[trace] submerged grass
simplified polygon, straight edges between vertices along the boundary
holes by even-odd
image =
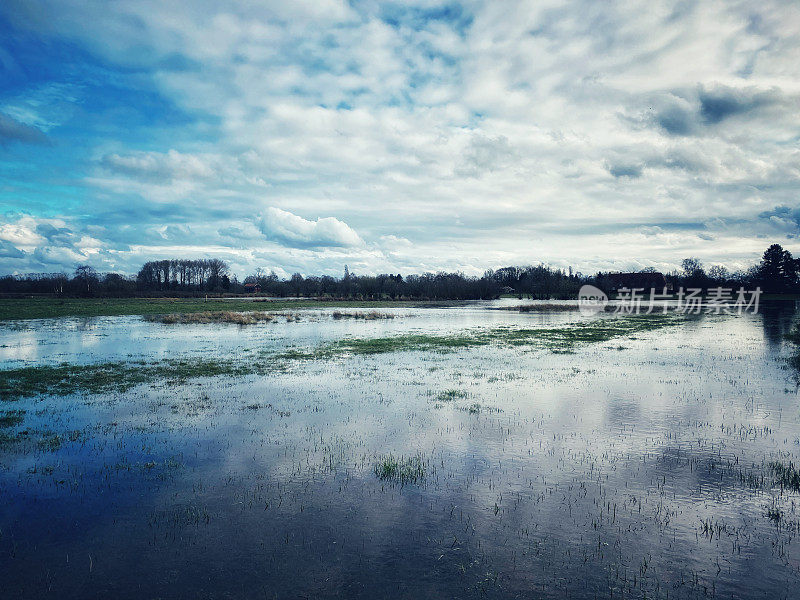
[[[25,413],[25,410],[12,410],[8,411],[0,411],[0,428],[8,428],[15,427],[23,422]]]
[[[25,367],[0,371],[0,399],[8,401],[21,398],[46,394],[60,396],[81,392],[98,394],[116,391],[123,392],[139,384],[162,380],[182,381],[193,378],[227,375],[242,375],[266,371],[266,366],[259,363],[247,365],[229,360],[173,359],[153,363],[137,362],[113,362],[83,365],[67,364]]]
[[[206,359],[202,358],[169,359],[150,363],[143,361],[122,361],[83,365],[67,364],[34,366],[0,370],[0,401],[42,395],[62,396],[80,392],[93,393],[124,392],[137,385],[162,380],[181,382],[192,378],[265,374],[283,368],[287,360],[328,359],[350,355],[370,355],[404,351],[451,351],[491,345],[526,346],[549,349],[554,352],[570,352],[576,345],[606,341],[619,336],[629,336],[681,323],[685,318],[668,315],[640,315],[575,323],[559,328],[517,329],[506,327],[473,331],[451,335],[407,334],[388,337],[344,339],[309,350],[293,349],[277,354],[264,354],[261,360]]]
[[[403,485],[411,483],[418,483],[424,479],[428,470],[428,463],[420,454],[410,457],[395,457],[391,454],[381,458],[374,466],[374,474],[382,481]]]
[[[466,398],[469,394],[465,391],[456,389],[450,389],[441,392],[435,396],[436,401],[441,402],[451,402],[460,399]]]
[[[366,311],[344,312],[337,310],[331,314],[333,319],[338,320],[344,319],[367,320],[382,320],[395,318],[395,315],[391,313],[380,312],[376,311]]]
[[[604,319],[575,323],[567,326],[554,328],[520,328],[501,327],[449,335],[409,334],[377,338],[364,338],[344,339],[310,350],[293,349],[278,355],[281,359],[325,359],[347,354],[366,355],[405,351],[448,351],[486,346],[493,344],[513,346],[531,346],[548,349],[557,352],[569,352],[579,344],[603,342],[617,337],[633,335],[685,322],[686,317],[673,315],[635,315],[627,317]]]
[[[777,461],[769,462],[769,468],[777,484],[782,488],[797,492],[800,492],[800,472],[795,465],[790,461],[787,465]]]
[[[789,368],[793,370],[794,374],[794,378],[797,383],[800,384],[800,325],[796,325],[790,333],[785,334],[784,338],[795,346],[795,352],[785,360]]]
[[[26,429],[15,433],[9,433],[4,431],[0,431],[0,451],[18,451],[21,449],[35,449],[44,452],[56,452],[61,448],[65,438],[55,433],[48,431],[39,431]]]
[[[24,439],[19,433],[15,434],[11,434],[1,431],[0,432],[0,451],[9,449]]]

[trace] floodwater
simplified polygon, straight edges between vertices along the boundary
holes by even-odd
[[[0,597],[5,598],[633,598],[795,598],[800,579],[800,492],[773,482],[769,463],[800,464],[800,407],[796,385],[785,360],[793,350],[783,338],[795,321],[794,306],[764,307],[759,315],[709,316],[634,336],[578,346],[570,353],[499,344],[450,352],[412,351],[297,361],[272,374],[147,383],[122,393],[40,397],[0,403],[0,411],[24,411],[24,420],[4,431],[45,431],[60,437],[58,445],[0,445]],[[517,313],[486,302],[459,307],[382,309],[396,318],[370,321],[331,318],[331,310],[296,310],[301,319],[242,326],[228,324],[166,325],[132,317],[27,321],[0,325],[1,368],[195,356],[244,358],[257,353],[311,347],[347,337],[368,338],[411,333],[447,334],[487,327],[566,327],[585,318],[574,312]],[[388,456],[420,459],[423,476],[405,482],[378,477],[376,467]]]

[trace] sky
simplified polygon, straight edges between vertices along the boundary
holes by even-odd
[[[491,1],[479,2],[299,0],[292,1],[4,0],[0,5],[0,273],[72,271],[79,263],[101,270],[135,273],[144,261],[165,258],[222,257],[240,277],[260,267],[280,274],[341,274],[346,263],[353,273],[455,271],[478,275],[488,268],[542,263],[587,272],[652,267],[669,272],[688,256],[735,269],[752,265],[771,242],[800,254],[800,5],[795,1],[603,2]]]

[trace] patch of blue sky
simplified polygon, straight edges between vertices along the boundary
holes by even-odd
[[[464,6],[458,3],[446,3],[438,6],[428,7],[422,7],[398,3],[389,3],[382,6],[380,13],[383,21],[395,28],[408,28],[419,31],[427,28],[433,23],[444,23],[458,33],[463,35],[473,22],[473,16]]]

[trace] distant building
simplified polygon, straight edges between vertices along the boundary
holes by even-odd
[[[667,287],[669,292],[670,290],[664,275],[660,272],[634,272],[630,273],[608,273],[605,277],[604,284],[608,291],[615,292],[622,288],[633,289],[643,289],[648,291],[653,288],[658,292],[663,291]]]
[[[259,284],[257,283],[245,283],[244,285],[245,293],[252,293],[256,294],[261,293],[261,288]]]

